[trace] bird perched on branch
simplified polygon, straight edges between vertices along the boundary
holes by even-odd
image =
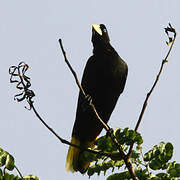
[[[105,123],[107,123],[115,106],[120,95],[123,92],[128,72],[128,68],[127,65],[121,58],[112,46],[111,47],[110,41],[106,27],[103,24],[97,25],[92,24],[92,35],[93,51],[93,55],[89,58],[85,67],[83,75],[81,84],[86,94],[92,98],[92,103],[94,104],[97,111],[99,115]],[[84,148],[91,148],[94,146],[94,142],[102,130],[103,126],[96,116],[92,109],[92,108],[83,107],[85,100],[84,96],[80,91],[79,95],[77,108],[76,117],[72,133],[71,143],[78,145]],[[77,148],[70,146],[68,152],[66,163],[66,169],[73,172],[78,171],[82,173],[85,173],[90,163],[83,159],[82,156],[83,151]]]

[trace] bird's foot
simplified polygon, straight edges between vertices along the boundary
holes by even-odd
[[[86,95],[84,98],[83,102],[82,103],[82,110],[85,111],[89,108],[92,103],[92,97],[90,95]]]
[[[106,133],[106,139],[109,135],[110,138],[111,136],[112,135],[114,131],[113,128],[110,128]]]

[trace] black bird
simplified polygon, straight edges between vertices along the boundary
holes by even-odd
[[[128,72],[128,68],[127,65],[121,58],[112,46],[111,47],[110,41],[106,27],[103,24],[97,25],[92,24],[92,36],[93,50],[93,54],[88,60],[83,74],[82,81],[82,86],[86,94],[88,94],[92,99],[92,101],[95,106],[98,113],[104,122],[107,123],[115,106],[120,95],[123,92]],[[99,122],[91,108],[83,108],[84,97],[80,91],[77,108],[76,117],[73,129],[71,142],[86,148],[92,148],[93,144],[97,137],[99,135],[103,128],[102,124]],[[81,158],[83,152],[79,149],[71,146],[70,145],[66,161],[66,167],[68,171],[80,171],[81,173],[85,173],[90,163]]]

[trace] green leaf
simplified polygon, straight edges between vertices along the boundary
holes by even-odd
[[[120,173],[116,173],[111,175],[106,179],[108,180],[130,180],[131,178],[131,177],[128,171],[127,171]]]
[[[161,169],[162,165],[161,162],[156,159],[154,161],[154,159],[149,163],[149,167],[153,170],[156,170]]]
[[[172,158],[173,152],[173,147],[171,143],[164,144],[166,143],[162,142],[158,145],[155,145],[151,150],[146,153],[145,153],[144,157],[144,161],[149,162],[147,161],[151,161],[149,163],[150,168],[154,170],[161,169],[165,169],[166,165],[167,162]]]
[[[175,166],[176,169],[179,170],[180,170],[180,163],[176,163]]]
[[[137,145],[141,145],[143,143],[143,139],[140,133],[136,132],[135,143],[136,141]]]
[[[89,167],[87,173],[89,177],[93,175],[95,173],[97,173],[98,176],[102,170],[103,171],[101,167],[102,165],[102,163],[98,163],[98,164],[93,165]]]
[[[141,167],[137,167],[135,170],[135,173],[137,177],[141,180],[142,179],[143,180],[147,180],[149,177],[148,170],[146,169],[143,170]]]
[[[127,138],[129,135],[129,128],[125,128],[123,131],[124,134]]]
[[[110,137],[103,136],[99,138],[98,138],[95,143],[96,146],[97,144],[97,149],[103,151],[110,152],[118,150],[117,149],[112,140]]]
[[[123,130],[120,129],[116,130],[115,135],[120,144],[123,145],[123,144],[130,145],[134,143],[138,144],[136,145],[141,145],[143,142],[142,135],[141,137],[140,133],[137,132],[128,128],[126,128]]]
[[[135,152],[137,151],[132,150],[131,158],[134,159],[135,162],[138,158],[139,160],[140,154],[140,153]]]
[[[4,166],[4,164],[6,168],[11,171],[14,169],[15,163],[14,165],[15,161],[14,163],[14,157],[7,152],[0,148],[0,167]]]
[[[1,180],[1,178],[3,175],[3,173],[1,169],[0,170],[0,180]]]
[[[180,177],[180,164],[178,163],[172,162],[174,163],[169,164],[168,171],[168,175],[169,173],[171,177]]]
[[[4,166],[6,162],[7,154],[5,151],[1,151],[0,154],[0,167]]]
[[[104,175],[108,169],[112,168],[112,172],[113,171],[115,167],[119,168],[124,165],[124,161],[122,160],[120,161],[108,160],[109,159],[105,160],[101,163],[96,164],[96,163],[88,168],[88,169],[87,173],[89,177],[95,174],[96,172],[99,176],[100,172],[104,172]]]
[[[114,166],[119,168],[123,166],[124,165],[124,161],[122,160],[120,161],[116,161],[114,162]]]
[[[92,167],[94,166],[92,166],[88,168],[87,174],[90,178],[93,174],[94,175],[95,172],[93,168]]]
[[[5,167],[10,171],[12,171],[14,169],[15,165],[14,157],[12,155],[8,154],[6,160],[6,162]]]
[[[170,159],[171,159],[173,155],[173,151],[174,149],[172,144],[171,143],[167,143],[165,146],[166,152],[166,156]]]
[[[41,179],[37,177],[32,175],[29,175],[22,178],[25,180],[39,180]]]
[[[3,175],[3,180],[21,180],[21,178],[17,178],[19,177],[12,174],[5,173],[4,177]]]
[[[153,151],[151,150],[149,151],[148,152],[144,154],[144,161],[150,161],[153,157]]]
[[[88,161],[89,162],[98,161],[98,159],[102,156],[95,154],[85,151],[81,154],[79,161],[81,162]]]
[[[168,175],[169,174],[163,173],[159,173],[157,174],[156,175],[156,176],[162,179],[163,177],[163,179],[168,178],[169,180]]]
[[[129,130],[129,137],[128,135],[129,139],[134,140],[136,138],[136,134],[138,134],[133,130]]]

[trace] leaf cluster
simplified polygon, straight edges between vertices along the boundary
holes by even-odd
[[[175,180],[180,178],[180,164],[175,162],[170,162],[173,155],[173,145],[170,143],[161,142],[160,144],[156,145],[151,149],[143,155],[141,146],[143,141],[141,134],[134,131],[128,128],[123,129],[116,129],[113,134],[117,139],[123,149],[124,152],[128,153],[128,150],[132,143],[136,145],[136,150],[133,150],[131,155],[130,160],[133,165],[135,172],[136,176],[141,180],[146,180],[150,179],[157,180]],[[87,173],[89,177],[95,174],[100,175],[100,173],[106,174],[107,170],[112,170],[110,171],[114,172],[115,168],[120,172],[110,175],[106,180],[123,180],[125,179],[130,180],[131,176],[126,168],[126,166],[117,148],[112,141],[110,137],[102,136],[96,140],[95,144],[96,144],[95,150],[99,152],[104,152],[109,153],[109,157],[98,154],[98,155],[87,152],[86,151],[84,157],[92,164],[88,169]]]
[[[97,155],[87,152],[85,152],[86,156],[86,160],[93,163],[92,164],[88,169],[87,173],[89,177],[96,173],[98,175],[102,172],[105,174],[108,169],[111,169],[113,173],[115,168],[121,169],[120,168],[125,165],[119,152],[117,147],[109,136],[103,136],[99,138],[98,138],[95,143],[96,147],[93,149],[99,152],[104,152],[109,153],[110,156],[108,157],[101,155]],[[140,133],[134,131],[128,128],[124,128],[126,129],[116,129],[113,133],[113,134],[121,145],[123,151],[127,153],[128,147],[132,144],[136,144],[137,149],[141,149],[141,145],[143,142],[143,140],[140,134]],[[132,162],[135,159],[139,158],[140,154],[139,152],[132,151]]]
[[[32,175],[24,176],[23,178],[20,172],[17,168],[15,164],[15,160],[13,156],[6,151],[4,151],[1,147],[0,150],[0,180],[41,180],[37,177]],[[10,174],[10,172],[14,170],[15,168],[18,172],[20,176],[15,176],[14,174]]]

